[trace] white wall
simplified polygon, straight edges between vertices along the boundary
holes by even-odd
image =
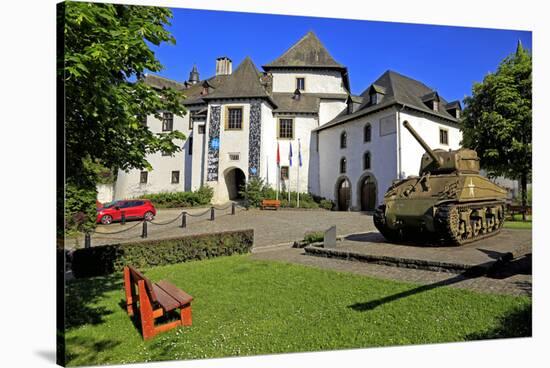
[[[273,92],[294,92],[296,89],[296,77],[305,77],[305,88],[304,93],[347,93],[344,87],[341,73],[338,71],[328,70],[324,71],[318,70],[276,70],[272,71],[273,79]]]
[[[173,142],[184,149],[173,154],[173,156],[164,156],[159,152],[153,154],[147,155],[147,160],[153,168],[148,174],[148,182],[145,184],[140,184],[140,174],[141,170],[130,170],[129,172],[119,171],[115,188],[115,199],[133,198],[138,197],[143,194],[165,192],[184,191],[185,181],[185,163],[189,161],[185,159],[188,154],[187,149],[187,140],[176,140]],[[190,111],[182,117],[174,116],[173,129],[181,131],[189,138],[191,132],[189,129],[189,123]],[[147,119],[147,125],[153,133],[162,133],[162,121],[151,115]],[[171,171],[180,171],[180,180],[178,184],[171,184]]]
[[[321,99],[319,106],[319,125],[322,125],[330,121],[347,108],[347,104],[342,100],[335,100]]]
[[[96,185],[97,193],[97,200],[102,203],[110,202],[113,201],[114,197],[114,184],[98,184]]]
[[[409,111],[400,113],[401,127],[401,141],[402,149],[401,158],[402,162],[401,169],[403,178],[412,175],[418,175],[419,173],[421,158],[425,151],[410,133],[407,129],[402,126],[404,121],[408,121],[412,127],[432,149],[440,148],[446,150],[460,148],[460,143],[462,139],[462,134],[457,126],[452,125],[438,118],[429,118],[425,115]],[[440,139],[439,132],[440,128],[448,130],[448,145],[444,145],[440,144]]]
[[[351,203],[352,209],[360,209],[360,197],[358,191],[360,183],[366,174],[371,174],[374,178],[377,188],[377,205],[382,202],[384,193],[396,176],[397,171],[396,166],[397,161],[396,148],[397,137],[396,130],[396,110],[392,108],[365,117],[361,117],[354,120],[319,132],[319,161],[320,195],[331,200],[336,200],[335,195],[337,181],[344,175],[351,181]],[[380,136],[380,120],[385,118],[393,119],[394,125],[393,132]],[[366,151],[371,152],[371,170],[363,170],[363,156]],[[364,142],[363,129],[367,123],[371,123],[371,142]],[[340,161],[341,157],[346,157],[347,163],[347,174],[340,174]],[[345,130],[347,134],[347,148],[340,149],[340,135]]]

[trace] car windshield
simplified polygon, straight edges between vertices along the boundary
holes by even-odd
[[[108,202],[104,204],[103,208],[111,208],[118,204],[120,202],[118,201],[111,201],[113,202]]]

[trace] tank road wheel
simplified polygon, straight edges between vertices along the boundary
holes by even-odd
[[[399,240],[399,234],[395,231],[387,227],[385,215],[385,210],[386,206],[381,204],[375,211],[373,217],[373,221],[375,226],[378,230],[384,237],[387,240],[391,242],[395,242]]]

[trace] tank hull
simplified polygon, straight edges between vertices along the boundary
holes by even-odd
[[[378,230],[390,241],[426,242],[427,241],[443,245],[459,245],[478,240],[499,233],[504,219],[504,211],[506,190],[477,174],[455,174],[444,175],[426,175],[400,181],[391,186],[384,196],[384,204],[378,208],[374,216],[374,223]]]

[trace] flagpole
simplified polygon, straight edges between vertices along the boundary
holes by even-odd
[[[292,158],[292,146],[290,141],[289,144],[289,159],[288,178],[288,189],[287,187],[288,193],[288,203],[289,207],[291,203],[291,194],[290,196],[291,188],[290,178],[291,176]]]
[[[299,208],[300,188],[300,177],[301,157],[301,148],[300,139],[298,139],[298,164],[297,171],[298,169],[297,176],[297,208]]]

